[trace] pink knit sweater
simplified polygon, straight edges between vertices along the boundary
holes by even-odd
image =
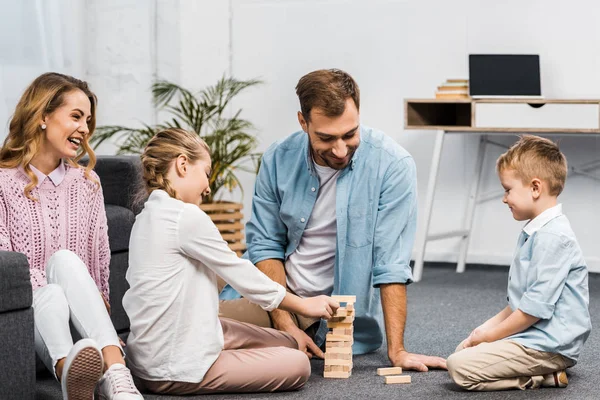
[[[0,250],[21,252],[27,256],[30,267],[31,284],[34,290],[47,284],[45,270],[48,259],[57,251],[63,249],[71,250],[79,256],[87,267],[98,288],[108,299],[109,290],[108,286],[110,254],[102,189],[94,182],[84,177],[84,169],[74,168],[67,165],[64,180],[57,186],[49,179],[45,179],[42,184],[32,190],[32,196],[39,201],[29,200],[24,194],[24,188],[31,181],[21,168],[11,169],[0,169]],[[93,172],[90,177],[99,182],[98,176]]]

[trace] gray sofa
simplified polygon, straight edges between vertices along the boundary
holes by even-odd
[[[59,386],[47,371],[38,374],[36,384],[36,362],[34,346],[34,332],[32,304],[32,295],[27,258],[23,254],[12,252],[0,252],[0,400],[51,399],[62,399]],[[122,337],[128,333],[129,321],[122,306],[122,298],[128,286],[124,277],[128,266],[128,252],[129,238],[137,210],[132,201],[136,192],[140,166],[138,156],[99,156],[95,169],[100,178],[104,195],[111,253],[110,274],[110,300],[112,311],[111,317],[116,330]]]

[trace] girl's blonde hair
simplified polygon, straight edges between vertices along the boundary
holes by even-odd
[[[157,133],[148,143],[141,156],[142,166],[142,177],[144,185],[144,197],[149,195],[155,190],[165,190],[172,198],[178,198],[177,194],[167,177],[168,172],[173,161],[181,155],[185,155],[190,162],[194,163],[200,160],[210,160],[210,150],[206,142],[196,134],[179,128],[168,128]]]
[[[27,198],[34,200],[31,192],[38,182],[37,177],[30,168],[30,162],[41,148],[45,133],[40,124],[44,117],[52,113],[64,104],[65,95],[75,90],[80,90],[89,98],[91,107],[91,118],[88,124],[89,134],[84,136],[81,146],[75,158],[66,160],[73,167],[80,168],[77,162],[87,154],[90,160],[85,170],[85,177],[90,179],[90,172],[94,168],[96,161],[95,155],[89,144],[89,139],[95,130],[96,120],[96,109],[97,99],[95,95],[89,88],[87,83],[73,77],[57,73],[45,73],[34,80],[24,92],[17,105],[9,125],[9,132],[0,151],[0,168],[15,168],[21,166],[30,179],[30,183],[25,188],[24,193]]]

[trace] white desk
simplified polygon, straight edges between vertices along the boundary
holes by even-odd
[[[457,237],[461,237],[460,250],[457,266],[457,272],[464,273],[475,208],[477,203],[497,196],[497,194],[485,194],[481,196],[479,192],[486,148],[488,144],[503,146],[490,140],[487,136],[519,133],[553,135],[600,135],[600,100],[500,99],[406,99],[405,104],[405,129],[436,130],[436,135],[425,203],[423,224],[415,243],[416,256],[413,272],[414,281],[419,281],[422,277],[425,252],[428,241]],[[444,138],[448,134],[473,134],[481,136],[476,156],[475,169],[470,185],[462,226],[456,230],[430,235],[429,230],[440,161],[442,153]],[[589,171],[600,166],[600,159],[577,167],[569,167],[570,173],[581,174],[600,181],[598,177]]]

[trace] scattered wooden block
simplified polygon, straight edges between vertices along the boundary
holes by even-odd
[[[331,298],[339,302],[340,303],[355,303],[356,301],[356,296],[350,295],[332,295]]]
[[[407,375],[398,375],[394,376],[385,376],[385,383],[388,384],[407,384],[411,383],[411,376]]]
[[[324,373],[324,377],[327,378],[339,378],[346,379],[350,377],[351,373],[350,371],[346,372],[333,372],[325,371]]]
[[[391,367],[387,368],[378,368],[377,371],[377,375],[381,376],[394,375],[401,375],[402,373],[402,368],[398,367]]]

